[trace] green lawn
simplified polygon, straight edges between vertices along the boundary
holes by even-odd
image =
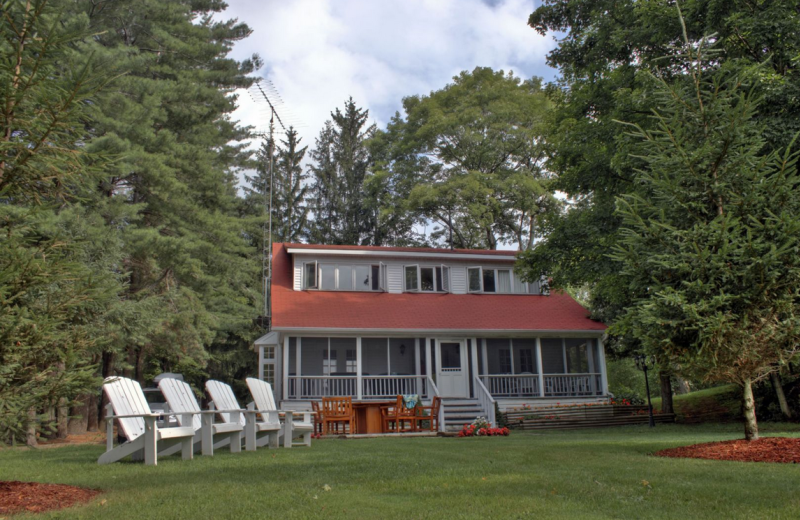
[[[100,446],[73,446],[35,450],[9,449],[0,451],[0,479],[64,483],[102,489],[106,492],[88,505],[37,518],[193,519],[216,518],[609,518],[760,518],[797,518],[800,507],[800,466],[792,465],[741,463],[655,458],[648,454],[663,448],[740,437],[739,425],[659,426],[653,430],[637,427],[545,433],[514,433],[508,438],[446,438],[327,440],[315,441],[311,448],[269,450],[233,455],[226,452],[185,462],[176,457],[162,459],[156,468],[128,462],[99,467],[94,461],[104,448]],[[762,425],[762,434],[800,436],[798,425]]]

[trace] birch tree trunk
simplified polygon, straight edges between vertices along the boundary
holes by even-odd
[[[745,439],[749,441],[758,440],[759,438],[757,421],[755,411],[755,406],[752,388],[752,381],[748,378],[743,381],[743,407],[745,422]]]

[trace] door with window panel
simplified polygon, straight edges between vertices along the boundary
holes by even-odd
[[[469,375],[466,344],[466,340],[458,340],[442,339],[437,341],[436,360],[437,385],[442,397],[469,397]]]

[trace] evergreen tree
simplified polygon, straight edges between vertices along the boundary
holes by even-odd
[[[75,49],[89,34],[84,19],[72,23],[46,0],[5,2],[0,24],[0,106],[0,308],[0,443],[27,436],[28,443],[35,444],[37,428],[48,430],[51,409],[59,408],[64,420],[71,400],[96,384],[91,354],[98,345],[98,332],[121,285],[117,276],[104,263],[109,256],[92,241],[104,234],[92,229],[91,215],[75,201],[86,197],[86,189],[98,180],[99,159],[83,145],[91,137],[85,126],[94,95],[103,87],[108,76],[94,72],[94,62],[76,61]]]
[[[621,234],[612,259],[620,263],[622,287],[635,297],[611,331],[636,337],[648,351],[683,367],[683,371],[703,380],[731,382],[742,386],[746,440],[759,438],[751,386],[797,355],[800,338],[800,204],[796,155],[765,152],[763,125],[756,122],[757,100],[744,84],[751,83],[753,78],[718,68],[703,39],[698,43],[686,41],[685,77],[669,81],[653,78],[657,106],[654,129],[646,130],[636,125],[634,135],[644,141],[637,151],[644,165],[636,171],[635,189],[618,199],[618,212],[622,219]]]
[[[310,188],[305,181],[309,177],[303,170],[302,162],[308,147],[300,147],[300,139],[295,129],[290,127],[286,133],[286,137],[274,151],[272,161],[273,166],[272,184],[273,188],[272,203],[273,210],[272,219],[273,242],[298,242],[306,235],[308,223],[307,195]],[[245,177],[250,186],[245,191],[247,214],[254,216],[255,220],[251,229],[251,235],[258,238],[253,242],[261,247],[261,236],[258,231],[266,226],[265,217],[270,200],[270,157],[271,143],[267,140],[258,151],[256,175]]]
[[[96,98],[89,149],[114,154],[120,158],[104,170],[107,179],[99,186],[109,208],[123,206],[128,212],[124,219],[115,220],[109,214],[109,223],[120,228],[124,251],[121,268],[127,275],[127,288],[120,298],[126,304],[120,314],[133,320],[122,324],[102,355],[102,375],[122,372],[143,381],[162,371],[181,371],[190,379],[203,377],[211,348],[246,348],[254,333],[249,318],[257,314],[259,281],[258,254],[245,240],[236,193],[236,173],[248,164],[249,154],[242,143],[250,134],[229,118],[236,102],[234,91],[252,84],[249,75],[260,63],[257,57],[240,63],[226,57],[234,43],[251,34],[246,24],[219,18],[225,3],[199,1],[125,0],[101,5],[86,1],[74,3],[74,15],[87,18],[96,37],[85,45],[97,58],[126,72],[115,84],[116,88]]]
[[[368,244],[374,235],[373,228],[375,223],[365,206],[363,186],[373,160],[366,142],[375,134],[375,125],[367,125],[369,111],[358,108],[351,97],[345,104],[343,111],[336,109],[316,140],[315,149],[310,153],[312,178],[310,188],[314,221],[309,230],[309,240],[314,243],[327,244]]]

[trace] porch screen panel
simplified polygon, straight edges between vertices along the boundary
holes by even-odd
[[[510,373],[510,359],[506,371],[503,366],[504,365],[500,351],[503,350],[510,351],[510,339],[502,339],[492,338],[487,340],[488,374],[499,374]]]
[[[386,354],[387,338],[362,338],[362,375],[366,376],[387,375],[387,359]]]
[[[570,338],[565,340],[567,364],[568,364],[567,371],[569,373],[589,373],[588,356],[588,350],[587,339]]]
[[[301,376],[319,376],[324,375],[323,368],[329,363],[327,359],[324,355],[327,354],[328,338],[312,337],[303,337],[301,340]]]
[[[415,375],[415,369],[414,342],[413,338],[391,338],[389,344],[391,375]]]
[[[355,351],[357,347],[356,338],[330,338],[330,346],[331,352],[336,352],[336,359],[337,361],[336,368],[332,375],[345,376],[351,375],[355,377],[355,372],[348,372],[346,363],[348,351],[349,350]]]
[[[561,374],[565,373],[565,369],[563,356],[562,341],[560,338],[543,338],[541,341],[542,355],[543,373],[548,374]]]
[[[534,374],[538,373],[538,369],[536,361],[536,343],[535,339],[513,339],[516,373],[521,374]]]

